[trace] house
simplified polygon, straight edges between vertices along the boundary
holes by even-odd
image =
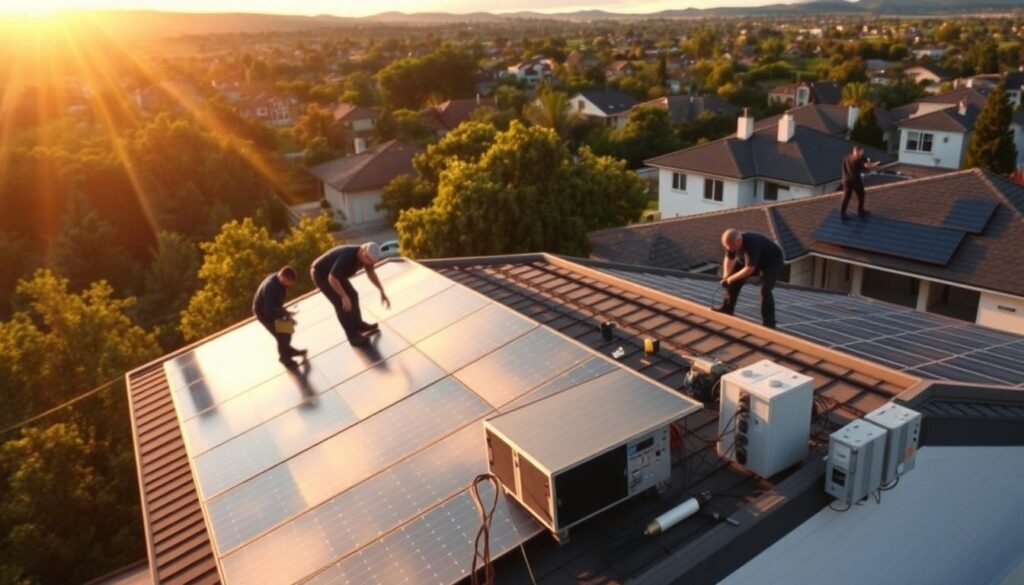
[[[620,436],[621,409],[651,406],[641,389],[687,407],[683,416],[666,427],[669,477],[662,494],[631,498],[591,518],[558,544],[524,506],[509,498],[496,501],[488,548],[498,583],[598,582],[685,583],[815,582],[832,567],[844,566],[835,583],[999,582],[1018,568],[1024,503],[1015,490],[1024,439],[1021,369],[1003,367],[1019,356],[1020,337],[859,297],[783,285],[777,288],[781,330],[768,330],[747,319],[756,302],[748,292],[734,318],[705,307],[718,279],[678,271],[531,254],[423,261],[396,259],[379,264],[376,273],[392,300],[385,311],[365,274],[352,277],[368,318],[380,321],[382,331],[365,351],[349,347],[323,294],[309,294],[291,303],[302,319],[294,342],[309,349],[309,364],[293,375],[277,364],[272,338],[252,318],[127,373],[125,377],[151,583],[459,583],[469,578],[480,521],[471,490],[474,477],[488,470],[488,450],[482,421],[524,405],[558,404],[571,393],[614,390],[552,426],[578,436],[586,427],[610,441]],[[707,378],[689,375],[694,355],[712,358],[735,370],[766,360],[811,378],[815,397],[806,456],[777,476],[760,478],[718,455],[719,411],[715,400],[696,401]],[[847,512],[831,510],[824,490],[826,438],[840,426],[894,401],[923,414],[915,467],[877,503],[871,499]],[[706,491],[702,512],[657,536],[640,536],[651,519]],[[618,478],[590,466],[575,476],[591,495]],[[644,354],[642,337],[660,340],[660,351]],[[858,563],[834,548],[857,547]],[[610,341],[599,332],[603,322],[615,323]],[[940,544],[964,554],[933,554]],[[480,486],[486,502],[494,489]],[[957,530],[935,530],[938,521]],[[813,553],[798,561],[786,556]]]
[[[308,171],[320,181],[323,198],[331,207],[342,215],[347,227],[363,227],[383,224],[387,218],[385,211],[375,209],[382,200],[382,189],[398,176],[415,174],[412,161],[421,149],[392,140],[355,154],[338,158],[313,167]]]
[[[637,104],[633,108],[650,107],[667,110],[671,121],[676,124],[698,120],[705,111],[716,116],[732,118],[736,116],[739,111],[738,107],[712,95],[689,96],[683,95],[674,95],[658,98]]]
[[[635,75],[637,71],[636,66],[631,62],[626,60],[617,60],[608,65],[605,69],[605,78],[610,81],[629,76]]]
[[[428,107],[420,111],[421,118],[436,130],[438,136],[442,136],[469,119],[475,111],[481,108],[497,108],[497,102],[495,97],[489,97],[483,98],[478,95],[476,98],[458,99],[451,99],[437,105]]]
[[[790,109],[786,112],[792,116],[795,123],[799,126],[810,128],[836,136],[846,138],[854,126],[860,115],[860,110],[855,106],[847,106],[809,104]],[[760,130],[777,124],[783,115],[782,114],[755,121],[755,130]],[[878,111],[882,108],[877,108],[876,113],[876,119]]]
[[[132,100],[137,108],[144,114],[151,115],[166,111],[178,113],[194,111],[202,105],[203,99],[191,84],[182,80],[164,80],[145,88],[136,90],[132,94]]]
[[[833,192],[840,184],[842,159],[849,154],[853,143],[844,138],[797,124],[792,114],[785,114],[773,125],[755,130],[755,120],[749,116],[738,117],[738,129],[736,135],[646,160],[644,164],[659,169],[659,208],[664,218],[683,216],[746,206],[766,201],[780,201]],[[877,161],[887,162],[893,160],[889,154],[865,146],[867,155]]]
[[[599,66],[600,60],[595,54],[590,51],[573,50],[568,54],[564,63],[565,67],[578,71],[582,71]]]
[[[802,106],[810,103],[828,105],[837,105],[841,98],[841,87],[835,82],[808,82],[804,81],[772,88],[768,93],[768,104],[784,104],[790,108]]]
[[[239,114],[246,118],[275,126],[289,126],[295,123],[296,116],[296,109],[299,105],[298,100],[284,93],[274,90],[263,90],[242,98],[237,104]]]
[[[917,64],[904,69],[903,76],[910,81],[928,86],[934,86],[951,79],[952,77],[948,71],[938,65],[922,64]]]
[[[850,225],[852,236],[848,241],[821,234],[823,225],[834,222],[842,195],[838,193],[600,231],[590,235],[594,259],[675,269],[703,268],[722,261],[718,237],[726,226],[770,235],[783,249],[789,268],[786,279],[789,283],[833,290],[896,304],[928,314],[938,314],[1000,330],[1024,335],[1024,265],[1018,257],[1024,244],[1024,188],[987,171],[971,169],[870,187],[866,189],[867,205],[872,214],[865,222]],[[887,239],[898,242],[893,246],[885,246]],[[941,255],[932,255],[943,246]]]
[[[519,81],[531,88],[535,87],[542,82],[551,79],[555,65],[554,60],[540,56],[536,56],[532,58],[508,67],[507,70],[507,75],[514,77]]]
[[[583,117],[603,120],[606,125],[613,128],[624,128],[628,122],[630,111],[638,101],[626,94],[615,90],[592,90],[578,93],[572,96],[569,101],[569,107]]]
[[[355,141],[362,140],[364,144],[372,139],[375,133],[376,124],[380,114],[374,109],[344,102],[340,102],[334,109],[333,113],[335,124],[341,128],[346,139],[352,141],[352,153],[357,151]]]
[[[227,101],[232,103],[237,102],[242,98],[243,89],[243,85],[240,80],[231,78],[219,78],[211,81],[211,85],[220,95],[224,96]]]
[[[899,160],[906,163],[950,169],[958,169],[962,167],[974,125],[980,110],[975,106],[963,102],[937,111],[913,117],[899,124],[900,138]]]
[[[937,60],[945,58],[947,51],[946,49],[934,46],[927,46],[919,48],[913,49],[910,51],[916,60],[920,60],[928,58]]]
[[[878,117],[880,123],[886,133],[886,141],[892,151],[896,153],[895,147],[902,144],[900,133],[900,125],[910,119],[922,116],[963,104],[979,110],[984,107],[989,91],[975,87],[961,87],[942,94],[928,96],[910,104],[897,107],[881,113]]]

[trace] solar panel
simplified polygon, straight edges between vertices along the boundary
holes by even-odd
[[[855,219],[845,222],[841,220],[839,211],[833,211],[823,221],[814,234],[813,239],[855,249],[943,266],[947,265],[965,236],[963,231],[930,226],[873,215],[865,219]]]
[[[490,305],[419,343],[418,348],[448,372],[453,372],[498,348],[534,328],[536,324],[503,307]]]
[[[411,309],[388,317],[386,323],[411,343],[416,343],[463,318],[488,304],[487,300],[480,295],[463,287],[453,286],[415,306]]]
[[[943,226],[964,231],[975,234],[982,234],[999,204],[995,201],[984,199],[958,199],[942,222]]]

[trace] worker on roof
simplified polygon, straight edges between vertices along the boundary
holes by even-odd
[[[294,329],[294,315],[283,306],[287,290],[297,279],[297,273],[293,267],[285,266],[275,273],[269,274],[260,284],[253,298],[252,309],[254,316],[276,339],[280,362],[287,368],[295,369],[298,365],[293,358],[300,356],[305,359],[308,351],[295,349],[291,345],[291,340]]]
[[[326,252],[314,261],[310,270],[311,277],[318,288],[330,301],[335,308],[338,319],[350,343],[357,347],[368,345],[368,336],[379,333],[378,325],[363,321],[357,292],[350,282],[350,278],[360,269],[365,269],[367,277],[380,291],[382,305],[386,308],[390,308],[390,302],[375,272],[374,267],[381,257],[381,247],[375,242],[369,242],[359,246],[348,245],[336,247]]]
[[[734,229],[728,229],[722,234],[721,241],[726,253],[723,262],[723,275],[720,285],[726,289],[725,299],[720,307],[713,307],[713,311],[733,315],[739,293],[747,278],[755,274],[760,274],[762,321],[765,327],[776,328],[775,309],[773,289],[784,268],[784,258],[782,250],[771,239],[754,232],[740,232]]]
[[[879,163],[871,161],[865,157],[863,147],[859,145],[854,145],[851,153],[842,160],[842,177],[841,181],[843,193],[844,193],[841,206],[841,215],[842,221],[848,221],[847,209],[852,194],[856,193],[858,201],[858,216],[863,219],[867,213],[865,209],[865,192],[861,174],[866,169],[874,169]]]

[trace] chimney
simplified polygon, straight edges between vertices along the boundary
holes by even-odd
[[[964,85],[968,88],[972,88],[974,83],[974,79],[973,77],[966,79],[966,84]]]
[[[744,108],[742,115],[738,118],[737,129],[737,138],[741,140],[747,140],[752,136],[754,129],[754,118],[748,114],[748,108]]]
[[[965,100],[961,100],[958,104],[958,111],[959,115],[963,116],[966,115],[967,109],[967,105]]]
[[[783,114],[778,123],[778,141],[785,143],[792,139],[795,133],[795,129],[796,125],[793,116],[789,111]]]
[[[354,146],[355,154],[360,154],[366,151],[366,143],[365,139],[361,138],[354,138]]]
[[[847,128],[848,130],[852,130],[858,118],[859,118],[860,110],[857,106],[852,105],[848,107]]]
[[[477,106],[480,106],[481,102],[481,97],[479,93],[477,93],[476,96],[476,102]]]

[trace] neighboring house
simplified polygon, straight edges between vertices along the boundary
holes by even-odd
[[[747,206],[766,201],[782,201],[827,193],[839,188],[842,159],[850,153],[853,143],[841,137],[797,125],[792,115],[786,113],[773,125],[756,130],[754,118],[747,116],[738,117],[738,131],[733,136],[646,160],[647,165],[659,169],[659,208],[663,217],[667,218]],[[887,162],[893,159],[887,153],[865,146],[867,155],[877,161]]]
[[[958,169],[962,167],[970,139],[979,110],[976,106],[962,103],[941,110],[913,117],[899,124],[900,138],[899,160],[904,163],[950,169]]]
[[[944,59],[948,51],[946,49],[934,46],[925,47],[914,49],[911,52],[915,59],[919,60],[927,58],[934,59]]]
[[[553,60],[541,56],[537,56],[532,58],[511,66],[507,67],[507,74],[514,77],[528,87],[532,88],[544,81],[551,79],[555,64]]]
[[[902,75],[909,80],[919,84],[923,84],[930,87],[935,86],[943,82],[950,80],[952,76],[942,67],[935,65],[915,65],[905,68]]]
[[[188,82],[176,80],[165,80],[143,89],[134,91],[132,97],[135,104],[142,113],[149,115],[156,114],[160,112],[170,112],[179,113],[193,111],[201,105],[203,100],[193,86]]]
[[[935,313],[1024,335],[1024,265],[1018,257],[1024,246],[1024,188],[990,172],[971,169],[867,188],[867,207],[872,213],[865,224],[849,224],[866,247],[839,245],[817,234],[820,226],[838,210],[841,193],[595,232],[591,236],[594,259],[678,269],[702,268],[721,261],[720,234],[727,226],[770,235],[782,248],[789,266],[788,283],[840,291],[898,304],[924,312]],[[938,239],[952,235],[950,231],[962,233],[948,259],[920,258],[914,255],[934,248]],[[979,224],[970,226],[953,221],[965,216],[953,210],[956,206],[974,206]],[[871,248],[890,238],[900,237],[898,252],[882,253]]]
[[[739,111],[738,107],[712,95],[691,96],[681,95],[675,95],[658,98],[637,104],[633,108],[650,107],[667,110],[671,121],[676,124],[698,120],[705,112],[718,116],[731,118],[736,116]]]
[[[217,79],[211,81],[212,87],[219,93],[225,97],[228,101],[233,103],[241,100],[243,91],[243,84],[238,80],[227,78]]]
[[[784,104],[790,108],[803,106],[808,104],[837,105],[841,98],[841,87],[835,82],[808,82],[804,81],[772,88],[768,93],[768,104]]]
[[[798,126],[810,128],[846,139],[860,115],[860,109],[854,106],[844,106],[810,104],[791,109],[787,113],[791,115]],[[760,130],[777,124],[783,115],[781,114],[755,122],[755,130]]]
[[[282,92],[270,90],[259,92],[244,98],[238,102],[237,107],[239,112],[243,117],[275,126],[289,126],[295,123],[296,115],[296,109],[299,104],[298,100]]]
[[[626,94],[613,90],[593,90],[578,93],[571,97],[569,107],[583,117],[603,120],[606,125],[613,128],[621,128],[626,126],[629,118],[630,111],[638,101]]]
[[[605,77],[609,81],[636,74],[637,70],[636,66],[632,62],[625,60],[619,60],[613,62],[606,67],[605,72]]]
[[[346,139],[352,141],[351,152],[357,152],[361,149],[356,144],[365,144],[373,138],[379,113],[374,109],[342,102],[334,108],[333,114],[335,122],[341,128]]]
[[[421,118],[437,132],[439,137],[454,129],[464,122],[470,119],[473,112],[480,108],[496,108],[497,104],[496,98],[492,97],[483,98],[478,95],[476,98],[456,99],[449,100],[435,106],[430,106],[420,111]]]
[[[1022,94],[1024,94],[1024,65],[1020,70],[1007,73],[1005,77],[1005,89],[1009,102],[1018,108],[1022,103]]]
[[[580,71],[596,67],[600,64],[600,60],[596,55],[589,51],[572,50],[568,55],[564,63],[565,67]]]
[[[971,87],[960,87],[949,92],[926,97],[913,103],[897,107],[881,113],[878,118],[885,134],[886,141],[891,151],[896,152],[897,147],[901,145],[900,125],[910,119],[922,116],[963,104],[974,107],[979,110],[983,108],[987,99],[988,90]]]
[[[422,150],[393,140],[373,147],[361,153],[342,157],[313,167],[308,171],[320,181],[323,198],[336,210],[342,213],[347,227],[361,227],[383,224],[386,220],[386,212],[375,207],[382,202],[382,189],[396,177],[407,174],[411,175],[415,173],[411,160]]]
[[[584,461],[561,476],[580,495],[557,508],[578,517],[630,494],[620,471],[627,463],[627,447],[660,436],[665,497],[632,497],[588,519],[558,545],[525,507],[509,497],[497,505],[488,547],[498,583],[530,583],[519,545],[544,582],[645,583],[817,583],[825,576],[840,583],[1011,583],[1019,572],[1024,510],[1018,484],[1024,461],[1021,337],[850,295],[779,285],[779,332],[750,321],[757,310],[757,291],[744,292],[736,318],[709,311],[706,299],[719,288],[714,277],[541,254],[426,260],[388,259],[375,269],[393,304],[387,311],[365,273],[352,276],[367,320],[381,320],[381,332],[365,350],[350,347],[325,296],[314,291],[290,303],[301,319],[295,344],[309,349],[309,363],[293,376],[277,363],[273,339],[251,318],[131,371],[125,377],[149,579],[150,583],[460,583],[469,580],[479,519],[470,484],[494,459],[496,473],[540,477],[533,465],[486,440],[484,421],[526,405],[543,409],[529,450],[564,454],[566,442],[608,445],[599,462]],[[720,360],[733,371],[766,359],[811,379],[815,408],[803,414],[810,450],[782,473],[762,479],[717,454],[715,442],[726,428],[714,396],[698,404],[699,383],[716,384],[691,372],[691,355]],[[828,434],[893,401],[922,414],[919,437],[913,440],[916,466],[884,493],[842,512],[824,492]],[[659,536],[641,536],[648,521],[703,492],[708,498],[699,514]],[[661,417],[655,432],[629,424],[637,412]],[[755,399],[750,426],[779,420]],[[644,354],[643,337],[657,339],[661,351]],[[597,332],[604,321],[615,324],[610,341]],[[549,410],[572,401],[557,417]]]

